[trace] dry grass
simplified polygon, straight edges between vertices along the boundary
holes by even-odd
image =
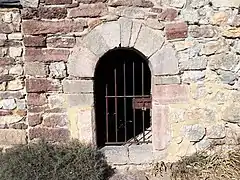
[[[191,156],[184,157],[179,161],[170,165],[163,165],[163,163],[157,165],[153,168],[155,172],[161,173],[167,170],[170,175],[172,180],[240,180],[240,147],[234,150],[230,150],[226,152],[220,151],[211,155],[206,152],[197,153]]]

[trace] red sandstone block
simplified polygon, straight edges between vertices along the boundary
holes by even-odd
[[[41,106],[47,104],[47,98],[45,94],[33,93],[28,93],[27,96],[27,103],[28,105]]]
[[[9,57],[0,57],[0,67],[7,65],[15,64],[14,63],[14,59]]]
[[[153,115],[152,121],[152,125],[153,131],[152,129],[153,135],[153,146],[154,150],[162,150],[166,149],[168,144],[169,144],[171,135],[170,133],[169,122],[169,107],[164,105],[160,105],[156,106],[153,106],[152,110],[153,112],[152,117]]]
[[[72,0],[45,0],[45,4],[50,5],[58,5],[67,4],[71,4],[72,2]]]
[[[80,6],[76,8],[72,8],[69,12],[69,17],[97,17],[102,16],[107,14],[108,10],[106,4],[100,3],[96,3],[98,4],[86,4],[80,5]]]
[[[41,124],[42,122],[41,114],[28,114],[28,118],[27,116],[28,121],[28,125],[33,127],[34,126]]]
[[[56,128],[52,129],[48,128],[32,128],[30,129],[29,130],[29,136],[30,140],[37,138],[41,138],[52,141],[65,141],[69,140],[69,131],[67,129],[61,128]]]
[[[73,21],[69,20],[53,21],[44,21],[30,20],[26,20],[28,21],[23,21],[22,24],[23,33],[26,34],[30,35],[47,34],[53,34],[60,33],[65,34],[63,33],[78,32],[82,32],[86,23],[86,21],[84,20]]]
[[[166,36],[168,40],[182,38],[186,38],[188,35],[188,27],[186,23],[184,22],[176,22],[172,23],[166,24],[165,30],[166,32]]]
[[[11,112],[13,111],[7,110],[1,110],[0,108],[0,116],[5,116],[14,114]]]
[[[41,49],[31,48],[27,48],[25,51],[25,61],[32,62],[36,61],[41,62],[51,62],[60,61],[64,61],[66,62],[68,58],[70,52],[68,51],[70,50],[56,49]]]
[[[178,15],[178,11],[176,9],[170,8],[165,9],[162,13],[159,14],[159,19],[163,21],[165,20],[168,21],[173,21]]]
[[[180,85],[176,84],[174,85],[155,85],[153,89],[153,102],[155,105],[170,104],[184,103],[188,102],[189,98],[189,93],[188,86],[186,85]]]
[[[21,12],[22,18],[25,19],[31,19],[35,18],[40,19],[62,19],[66,17],[67,15],[67,9],[63,7],[40,7],[38,8],[24,8]]]
[[[42,92],[61,91],[62,89],[60,82],[57,80],[48,79],[44,78],[31,78],[26,80],[26,88],[27,92]]]
[[[46,45],[46,37],[45,37],[41,35],[37,36],[25,36],[23,39],[25,47],[45,47]]]

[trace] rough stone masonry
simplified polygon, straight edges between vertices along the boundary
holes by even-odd
[[[90,143],[95,143],[93,79],[95,66],[100,57],[110,50],[120,45],[124,47],[133,47],[145,55],[148,60],[152,73],[152,131],[153,137],[152,152],[162,152],[161,159],[172,161],[184,156],[209,147],[213,144],[229,147],[240,144],[240,21],[240,0],[21,0],[22,8],[0,8],[0,144],[4,149],[14,145],[28,143],[36,139],[43,138],[53,141],[64,141],[74,138]]]

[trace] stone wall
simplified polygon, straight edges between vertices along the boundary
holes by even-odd
[[[56,141],[63,141],[74,138],[95,144],[95,127],[93,95],[93,79],[95,67],[99,58],[109,50],[118,47],[133,47],[145,55],[148,60],[152,73],[152,89],[153,105],[152,112],[153,150],[164,152],[164,158],[171,161],[188,154],[207,148],[213,144],[235,145],[239,143],[240,123],[240,23],[239,0],[128,0],[35,0],[31,1],[23,0],[20,19],[19,10],[1,9],[0,42],[2,52],[1,56],[0,83],[0,103],[1,133],[0,141],[4,145],[24,143],[39,138],[45,138]],[[20,21],[22,29],[20,33]],[[25,109],[25,98],[27,107]]]
[[[0,9],[0,143],[0,148],[3,146],[10,146],[10,145],[26,143],[26,130],[28,127],[26,120],[26,115],[27,113],[25,97],[26,96],[24,78],[25,80],[24,73],[23,46],[21,28],[21,18],[19,9]]]

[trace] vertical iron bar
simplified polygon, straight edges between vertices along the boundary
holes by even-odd
[[[134,98],[135,95],[135,64],[133,60],[133,103],[135,99],[135,96]],[[136,130],[135,127],[136,129],[135,125],[136,127],[135,120],[135,108],[133,108],[133,129],[134,141],[136,137],[135,138],[136,134]]]
[[[123,66],[123,72],[124,70],[123,74],[124,72],[124,116],[125,130],[125,142],[127,142],[127,124],[126,109],[126,69],[125,60]]]
[[[106,142],[108,142],[108,112],[109,114],[108,109],[108,86],[106,83],[106,98],[105,96],[106,102]]]
[[[118,125],[117,118],[118,120],[118,116],[117,112],[118,114],[117,103],[117,72],[115,67],[114,72],[114,77],[115,91],[115,129],[116,133],[115,131],[116,135],[116,142],[118,142],[118,130],[117,127],[118,129]]]
[[[145,118],[144,115],[145,117],[145,112],[144,111],[146,110],[143,110],[142,113],[143,129],[143,142],[145,142]],[[142,61],[142,95],[144,95],[144,64]]]

